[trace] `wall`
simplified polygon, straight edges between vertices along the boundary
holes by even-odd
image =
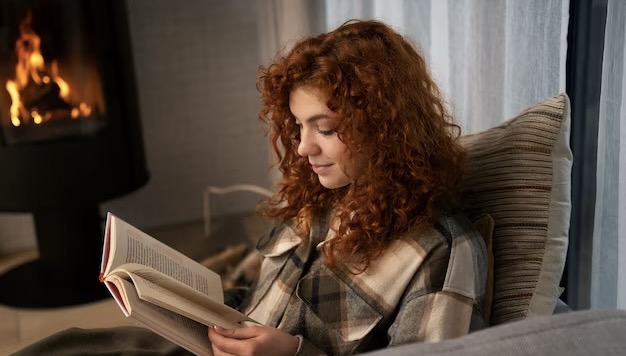
[[[259,59],[259,47],[257,39],[257,6],[255,1],[187,0],[183,2],[159,0],[128,0],[129,18],[147,162],[151,178],[147,185],[135,192],[101,205],[102,212],[111,211],[143,228],[201,219],[203,211],[203,191],[208,185],[222,186],[238,183],[249,183],[269,187],[268,170],[269,155],[262,128],[257,118],[259,106],[255,83]],[[0,218],[0,253],[34,244],[34,232],[29,214],[13,214],[1,213]],[[231,204],[221,204],[215,215],[251,210],[254,206],[254,200],[239,199]]]

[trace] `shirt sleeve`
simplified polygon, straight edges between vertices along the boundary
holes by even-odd
[[[415,275],[402,300],[397,314],[394,321],[388,330],[389,346],[415,342],[433,342],[462,336],[468,334],[471,326],[483,317],[475,307],[477,303],[476,295],[481,295],[450,285],[449,281],[457,281],[466,278],[478,281],[476,288],[480,288],[481,283],[475,276],[477,268],[482,268],[480,263],[475,260],[461,254],[471,253],[471,249],[459,249],[455,252],[453,248],[443,244],[433,250]],[[453,272],[465,274],[453,276]]]

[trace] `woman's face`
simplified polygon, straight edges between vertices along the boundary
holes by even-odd
[[[314,173],[316,173],[322,186],[329,189],[336,189],[347,185],[362,172],[364,165],[364,160],[353,156],[344,142],[340,140],[330,120],[336,116],[325,104],[324,96],[316,88],[301,86],[293,90],[290,94],[290,109],[300,129],[300,141],[297,151],[300,156],[307,157]]]

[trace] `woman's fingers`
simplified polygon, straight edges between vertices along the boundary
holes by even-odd
[[[227,354],[237,355],[248,354],[246,349],[250,345],[246,342],[241,341],[250,338],[241,336],[248,333],[235,332],[237,329],[230,330],[209,328],[209,339],[212,344],[214,352],[216,351],[220,354],[229,355]]]
[[[227,330],[216,328],[209,328],[208,336],[213,348],[214,352],[219,355],[223,354],[244,355],[294,355],[298,347],[299,341],[296,337],[272,327],[256,326],[250,326],[237,329]]]
[[[224,336],[229,338],[240,339],[247,339],[252,338],[258,336],[261,332],[261,328],[256,326],[251,326],[247,327],[244,327],[236,329],[225,329],[218,327],[213,328],[217,333]]]

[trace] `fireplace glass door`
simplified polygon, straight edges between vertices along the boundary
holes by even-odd
[[[106,109],[96,56],[93,22],[89,17],[92,13],[82,7],[89,6],[89,2],[3,0],[0,4],[0,129],[2,142],[8,146],[97,135],[106,125]]]

